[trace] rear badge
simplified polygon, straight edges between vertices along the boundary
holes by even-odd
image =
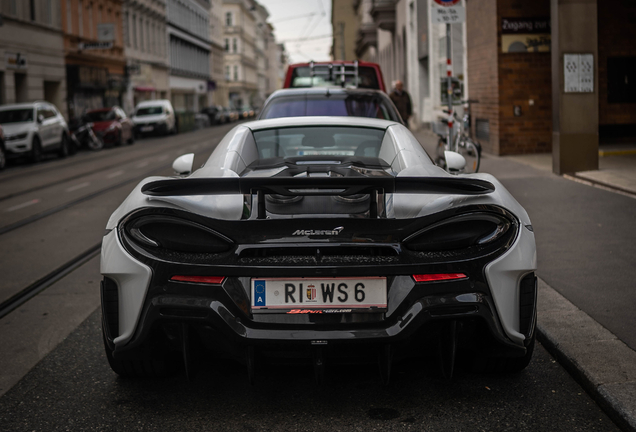
[[[309,236],[314,235],[337,236],[345,228],[341,226],[342,227],[337,227],[331,230],[297,230],[291,235],[298,236]]]

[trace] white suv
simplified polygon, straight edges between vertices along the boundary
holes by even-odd
[[[71,143],[67,123],[55,106],[47,102],[37,101],[39,102],[5,105],[0,106],[0,124],[3,128],[5,137],[5,148],[7,157],[27,156],[34,162],[39,161],[45,152],[57,152],[60,157],[65,157],[69,154]]]

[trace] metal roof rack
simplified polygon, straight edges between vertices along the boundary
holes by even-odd
[[[310,74],[310,80],[312,88],[314,83],[313,77],[317,76],[327,76],[329,81],[336,82],[336,77],[339,77],[341,86],[345,88],[346,81],[346,77],[350,76],[354,77],[354,87],[357,88],[359,83],[359,73],[358,60],[354,60],[353,65],[347,65],[343,63],[338,65],[331,63],[326,63],[316,64],[313,60],[309,62]]]

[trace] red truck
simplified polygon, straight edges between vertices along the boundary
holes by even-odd
[[[376,89],[386,92],[383,76],[379,65],[375,63],[359,61],[334,61],[332,62],[320,62],[298,63],[289,65],[285,79],[284,88],[294,88],[317,87],[334,86]]]

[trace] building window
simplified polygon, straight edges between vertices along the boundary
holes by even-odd
[[[233,38],[232,41],[232,49],[233,53],[237,53],[238,51],[238,43],[237,38]]]
[[[73,27],[72,25],[71,0],[67,0],[66,5],[67,18],[66,21],[67,21],[66,26],[67,33],[71,34],[72,32]]]
[[[30,19],[31,21],[35,21],[36,20],[35,7],[35,0],[30,0]]]
[[[78,5],[78,20],[79,24],[78,25],[78,34],[81,38],[83,35],[83,4],[82,0],[79,0]]]
[[[140,49],[142,52],[145,51],[144,31],[144,20],[142,19],[140,19],[139,25],[140,35],[140,39],[139,43]]]
[[[238,81],[239,79],[239,68],[236,64],[234,67],[234,81]]]
[[[632,103],[636,102],[636,57],[609,57],[607,61],[607,69],[608,103]]]
[[[225,66],[225,77],[226,81],[229,81],[230,79],[230,66]]]
[[[229,40],[230,39],[226,38],[224,40],[224,48],[226,52],[229,52]]]
[[[133,46],[136,50],[138,46],[137,43],[137,20],[136,15],[133,14],[132,19],[132,40]]]
[[[52,1],[54,0],[45,0],[44,7],[44,23],[49,25],[53,25],[53,14]]]
[[[89,24],[88,35],[89,38],[94,37],[93,15],[92,3],[89,2],[87,6],[88,24]]]
[[[226,12],[226,18],[225,16],[226,25],[228,26],[232,26],[233,24],[233,19],[232,12]]]
[[[129,31],[130,33],[129,17],[129,13],[130,12],[126,11],[124,17],[124,35],[125,45],[130,48],[130,36]]]

